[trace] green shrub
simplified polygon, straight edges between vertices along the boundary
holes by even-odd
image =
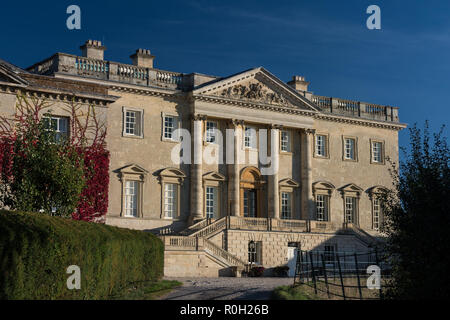
[[[144,232],[118,228],[104,225],[72,220],[40,214],[36,214],[0,211],[0,299],[105,299],[121,290],[132,282],[155,281],[161,278],[163,274],[164,248],[161,240],[154,236]],[[69,276],[66,271],[70,265],[78,265],[81,270],[81,290],[69,290],[66,283]]]

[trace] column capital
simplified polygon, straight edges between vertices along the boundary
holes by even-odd
[[[283,129],[283,125],[275,124],[270,124],[268,125],[269,129],[283,130],[281,129]]]
[[[309,129],[304,129],[304,132],[307,134],[314,135],[316,133],[316,129],[315,129],[307,128]]]
[[[235,127],[242,126],[244,125],[244,120],[236,119],[231,119],[227,122],[231,125]]]
[[[202,121],[207,119],[207,116],[206,115],[198,114],[193,114],[192,116],[191,114],[191,119],[194,121]]]

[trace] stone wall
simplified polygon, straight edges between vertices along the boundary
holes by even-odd
[[[236,256],[244,262],[248,262],[248,244],[250,241],[261,242],[262,244],[261,252],[262,256],[261,263],[265,268],[270,268],[280,266],[287,263],[287,250],[289,242],[296,242],[300,244],[301,250],[324,250],[324,245],[335,245],[337,251],[354,252],[354,251],[365,252],[368,250],[366,246],[353,236],[347,235],[321,234],[302,233],[247,231],[227,230],[226,232],[228,251]]]
[[[231,272],[229,268],[219,263],[208,254],[203,251],[186,251],[182,250],[178,251],[170,251],[166,250],[164,260],[164,275],[167,277],[208,277],[231,276]]]

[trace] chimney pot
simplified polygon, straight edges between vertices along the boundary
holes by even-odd
[[[102,45],[101,41],[93,40],[87,40],[80,48],[82,51],[82,56],[84,57],[102,60],[104,60],[104,52],[107,48],[103,46]]]
[[[288,82],[288,86],[289,85],[295,89],[295,90],[303,92],[307,92],[308,91],[308,87],[310,83],[305,80],[305,77],[297,75],[294,75],[291,81]]]
[[[130,57],[132,60],[133,65],[146,68],[153,68],[153,63],[155,56],[151,55],[150,50],[140,48],[132,55]]]

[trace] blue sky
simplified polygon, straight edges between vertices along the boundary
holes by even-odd
[[[129,55],[139,48],[149,49],[156,56],[155,67],[163,69],[189,73],[194,72],[224,76],[254,67],[263,66],[284,81],[289,81],[294,74],[305,76],[311,83],[310,90],[317,94],[358,100],[400,107],[400,118],[403,123],[422,125],[425,119],[430,120],[433,131],[450,121],[450,103],[448,97],[450,90],[450,1],[376,1],[331,1],[210,1],[199,0],[173,1],[69,1],[33,1],[28,4],[20,1],[2,3],[0,14],[0,26],[3,31],[0,57],[21,67],[26,67],[57,52],[79,54],[79,46],[87,39],[103,40],[108,49],[105,54],[107,60],[130,63]],[[82,13],[81,30],[71,31],[66,28],[66,8],[73,3],[79,5]],[[367,30],[366,25],[366,7],[376,3],[381,9],[382,30]],[[405,129],[400,135],[400,145],[407,146],[408,135]]]

